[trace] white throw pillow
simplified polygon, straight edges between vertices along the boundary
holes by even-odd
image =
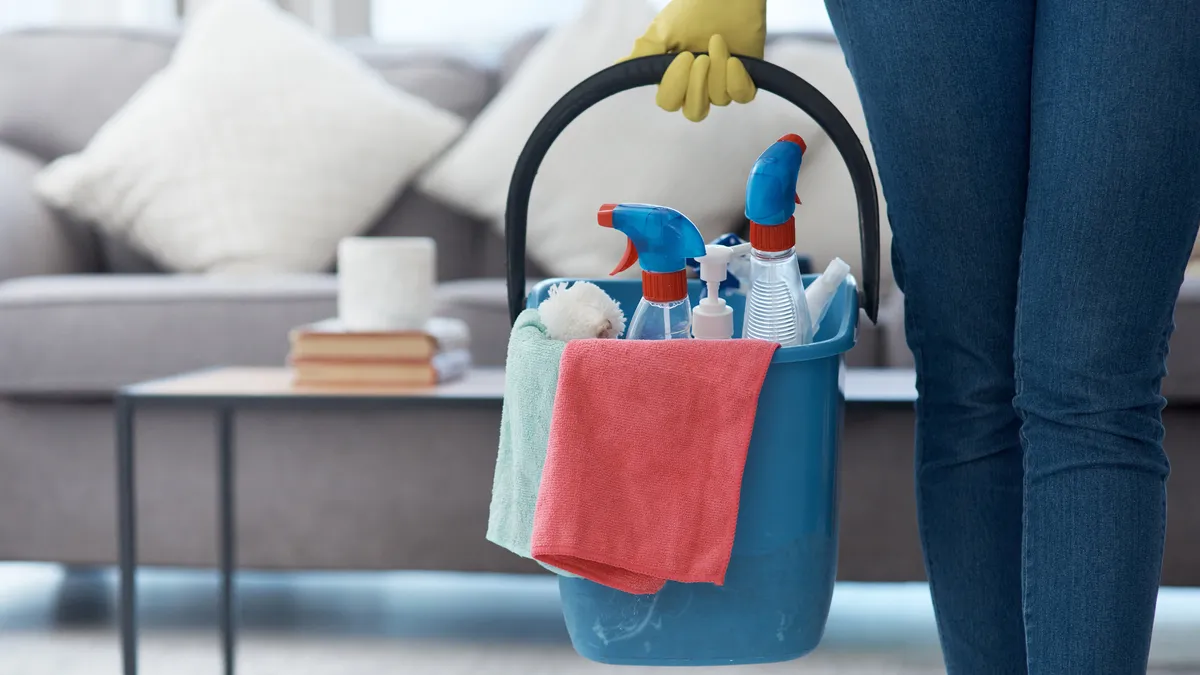
[[[353,56],[326,42],[293,17],[264,0],[212,0],[190,21],[168,66],[150,79],[96,135],[81,153],[60,158],[38,175],[35,189],[45,201],[130,242],[168,269],[184,272],[313,272],[327,269],[334,259],[338,239],[365,231],[401,186],[463,131],[463,120],[414,96],[396,90]]]
[[[730,229],[738,215],[735,190],[712,191],[712,186],[730,173],[731,159],[723,154],[720,129],[727,128],[717,110],[705,124],[696,125],[654,107],[654,90],[644,88],[614,96],[584,113],[563,132],[544,159],[531,197],[527,238],[530,256],[550,273],[571,276],[603,277],[618,264],[626,245],[622,234],[597,226],[596,210],[606,202],[647,202],[674,207],[692,218],[707,237]],[[589,76],[622,58],[655,15],[645,0],[590,0],[576,19],[553,30],[524,61],[510,81],[470,127],[462,140],[420,179],[422,189],[491,223],[502,233],[508,188],[515,161],[538,121],[561,96]]]
[[[741,224],[746,177],[756,157],[783,134],[800,133],[810,145],[801,176],[836,168],[849,190],[848,175],[835,151],[821,152],[828,140],[811,119],[782,99],[762,92],[753,104],[714,108],[704,123],[696,124],[654,107],[655,89],[648,87],[614,96],[584,113],[564,131],[546,156],[535,183],[529,211],[528,242],[530,256],[551,274],[584,277],[604,276],[616,265],[626,247],[624,236],[596,225],[596,209],[605,202],[646,202],[671,206],[691,217],[708,240]],[[577,19],[554,30],[534,49],[511,80],[456,145],[420,179],[421,188],[488,221],[501,233],[511,172],[524,145],[539,120],[559,98],[582,80],[622,58],[655,15],[644,0],[590,0]],[[859,258],[852,190],[843,195],[809,195],[802,178],[800,190],[806,205],[798,212],[798,249],[808,253],[825,234],[826,220],[842,229],[841,212],[850,209],[853,241],[840,233],[829,241],[840,247],[836,253],[854,265]],[[851,101],[834,100],[839,106],[859,108],[851,86]],[[822,206],[826,201],[838,205],[827,217]],[[836,45],[825,50],[841,57]],[[830,246],[819,246],[822,256]]]

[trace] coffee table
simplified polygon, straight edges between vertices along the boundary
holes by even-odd
[[[236,624],[233,580],[236,564],[234,470],[234,417],[237,411],[253,409],[314,410],[388,410],[407,406],[468,405],[498,406],[503,397],[504,375],[501,369],[475,369],[462,380],[419,390],[294,387],[291,372],[284,368],[214,368],[136,384],[119,390],[115,400],[118,473],[120,585],[120,625],[124,675],[137,674],[136,573],[135,410],[152,407],[190,408],[212,411],[217,423],[219,543],[221,588],[219,617],[225,675],[233,675],[235,665]],[[910,404],[915,398],[915,376],[911,370],[846,369],[843,384],[847,404]]]
[[[137,674],[136,568],[135,411],[149,406],[212,410],[217,423],[219,542],[221,588],[219,617],[225,675],[234,673],[236,632],[233,577],[235,569],[234,418],[236,411],[252,409],[323,410],[378,410],[414,406],[482,404],[496,406],[503,397],[504,375],[502,369],[476,369],[460,380],[430,388],[411,389],[294,387],[290,370],[282,368],[214,368],[146,382],[119,389],[115,399],[118,472],[120,587],[120,624],[124,675]]]

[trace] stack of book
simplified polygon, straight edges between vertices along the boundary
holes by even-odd
[[[295,328],[290,335],[289,363],[294,372],[294,383],[299,386],[396,388],[434,385],[460,377],[468,371],[471,361],[468,350],[469,332],[465,323],[457,319],[433,318],[420,331],[360,332],[346,330],[335,318]]]

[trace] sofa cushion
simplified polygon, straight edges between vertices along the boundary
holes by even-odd
[[[0,139],[48,160],[80,150],[108,118],[129,99],[148,77],[165,66],[174,44],[174,37],[169,33],[129,30],[37,29],[17,32],[0,36]]]
[[[79,275],[29,277],[0,282],[0,395],[74,395],[107,394],[123,385],[200,368],[225,365],[276,366],[285,363],[290,328],[336,314],[336,279],[329,275],[296,275],[241,279],[179,275]],[[502,278],[459,280],[439,285],[435,302],[436,314],[463,319],[470,326],[472,358],[478,366],[500,366],[504,363],[509,331],[506,284]],[[846,357],[851,366],[871,367],[881,365],[877,353],[885,328],[872,326],[865,318],[860,320],[859,343]]]
[[[479,67],[464,59],[433,51],[415,51],[399,50],[391,46],[369,43],[365,44],[345,44],[347,48],[380,73],[385,80],[397,88],[418,96],[467,120],[474,119],[498,90],[497,73]]]
[[[529,32],[514,41],[501,55],[498,69],[499,83],[501,87],[505,86],[518,71],[520,67],[545,36],[546,31],[542,29]]]
[[[0,394],[76,394],[109,393],[119,386],[194,369],[220,365],[281,365],[286,355],[288,329],[335,314],[335,279],[325,275],[303,275],[232,279],[197,276],[81,275],[30,277],[0,283]]]
[[[287,334],[292,327],[336,315],[336,279],[329,275],[296,275],[241,279],[177,275],[80,275],[29,277],[0,282],[0,395],[48,395],[59,396],[107,394],[123,385],[195,369],[222,365],[283,366],[288,348]],[[462,318],[470,325],[473,358],[478,365],[503,365],[509,327],[503,279],[450,282],[439,287],[435,305],[440,315]]]
[[[460,117],[389,85],[377,72],[267,0],[222,0],[205,5],[188,23],[167,67],[157,73],[97,132],[82,152],[57,158],[35,179],[36,192],[50,203],[131,242],[172,271],[191,273],[323,272],[333,263],[338,239],[366,232],[408,181],[460,134],[466,124]]]
[[[0,143],[0,280],[27,275],[86,273],[97,271],[99,263],[94,234],[85,228],[57,220],[49,209],[36,199],[28,187],[36,174],[43,166],[42,162],[24,152]]]
[[[104,271],[121,274],[158,274],[167,272],[147,254],[140,251],[122,237],[104,235],[97,233],[99,239]],[[60,218],[70,218],[65,214],[60,214]]]
[[[0,140],[45,161],[81,150],[98,130],[150,76],[166,66],[177,40],[174,32],[113,28],[53,28],[18,31],[0,35]],[[496,94],[497,74],[459,58],[426,49],[418,51],[352,40],[344,45],[377,70],[388,83],[470,120]],[[101,238],[102,263],[106,270],[121,273],[152,273],[160,269],[143,254],[114,237]],[[433,221],[457,223],[454,213],[441,210]]]
[[[82,149],[101,126],[155,73],[168,64],[177,36],[175,32],[116,28],[48,28],[17,31],[0,35],[0,139],[47,161]],[[470,120],[496,93],[496,74],[458,58],[427,50],[417,51],[349,41],[345,46],[377,70],[391,84]]]
[[[479,366],[501,366],[505,363],[510,324],[507,303],[507,287],[503,279],[471,279],[441,286],[435,312],[439,315],[458,318],[466,322],[471,328],[471,351],[473,363]]]
[[[446,281],[465,278],[500,277],[505,276],[506,260],[503,238],[477,219],[413,188],[409,188],[393,204],[367,236],[423,236],[435,238],[437,245],[437,272],[439,280]],[[536,275],[536,267],[527,259],[530,276]]]

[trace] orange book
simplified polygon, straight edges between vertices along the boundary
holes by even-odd
[[[460,320],[447,318],[433,318],[419,331],[358,332],[346,330],[335,318],[295,328],[289,335],[292,360],[326,359],[376,361],[430,361],[437,353],[466,350],[469,345],[469,331],[465,323]]]
[[[468,352],[462,349],[438,353],[428,360],[380,360],[308,358],[291,358],[291,364],[294,374],[294,383],[299,386],[353,387],[358,386],[383,387],[400,387],[431,386],[463,376],[470,367],[471,360]]]

